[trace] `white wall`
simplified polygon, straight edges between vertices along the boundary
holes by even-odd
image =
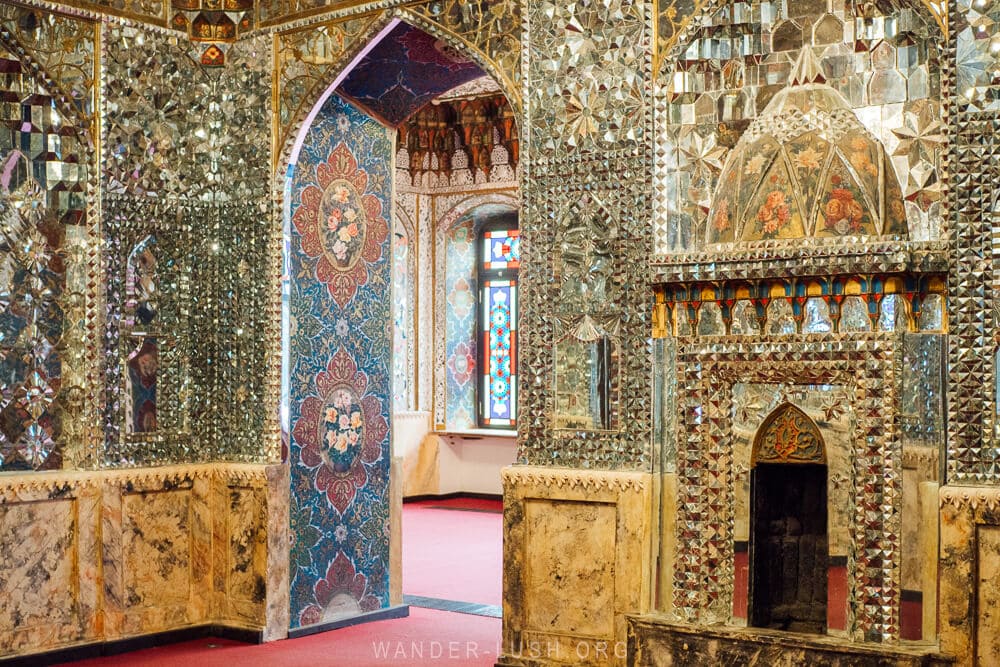
[[[516,455],[516,439],[512,434],[503,436],[488,432],[454,433],[430,433],[430,413],[425,411],[395,413],[393,424],[393,452],[402,462],[403,496],[440,495],[456,493],[470,493],[500,495],[502,491],[500,472],[502,468],[513,463]]]
[[[501,495],[502,489],[500,472],[502,468],[514,463],[516,452],[516,438],[512,436],[500,437],[493,435],[458,435],[448,434],[440,437],[442,442],[439,456],[440,468],[440,494],[460,492]]]

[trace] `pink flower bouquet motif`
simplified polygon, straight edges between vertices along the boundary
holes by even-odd
[[[864,212],[860,204],[856,201],[852,192],[845,188],[834,188],[824,206],[824,223],[826,228],[839,234],[858,233],[862,232],[862,223]],[[840,180],[835,175],[834,180]]]
[[[300,415],[293,428],[292,435],[301,448],[300,463],[315,472],[314,485],[318,491],[325,493],[330,504],[342,514],[353,501],[358,490],[368,483],[366,464],[376,463],[382,457],[382,444],[388,432],[388,423],[382,412],[380,399],[367,393],[368,379],[365,373],[358,371],[354,361],[345,351],[338,351],[329,362],[327,369],[316,376],[316,394],[303,399]]]
[[[381,259],[382,245],[388,235],[388,225],[382,215],[382,204],[376,196],[366,192],[369,178],[367,173],[358,167],[357,159],[345,144],[339,143],[326,160],[316,167],[316,183],[306,186],[301,193],[301,202],[291,220],[300,235],[302,252],[310,258],[317,258],[316,279],[327,286],[329,294],[343,308],[355,295],[358,287],[368,283],[368,266]]]
[[[723,232],[729,229],[730,225],[729,204],[728,199],[724,197],[718,204],[712,215],[712,227],[718,232]]]
[[[314,593],[317,604],[310,605],[302,611],[299,618],[301,626],[307,626],[363,612],[377,610],[380,606],[380,601],[368,591],[367,577],[362,573],[357,572],[354,564],[341,550],[330,563],[324,578],[318,580],[314,586]]]
[[[756,217],[761,227],[763,238],[774,238],[789,222],[791,217],[786,195],[778,189],[769,192],[765,201],[758,210]]]

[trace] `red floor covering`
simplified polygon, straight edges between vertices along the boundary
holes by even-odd
[[[404,508],[420,507],[431,508],[442,508],[472,510],[497,513],[502,513],[502,501],[497,499],[460,497],[452,498],[424,500],[409,502],[404,503]]]
[[[452,509],[434,509],[442,504],[438,500],[404,505],[403,522],[403,594],[495,605],[500,605],[502,600],[502,514],[484,511],[463,511]],[[499,501],[480,501],[491,504],[492,508],[499,509]]]
[[[475,667],[493,665],[499,652],[501,619],[412,607],[408,618],[373,622],[291,640],[280,641],[258,646],[211,638],[171,645],[105,658],[69,663],[76,666],[114,666],[145,667],[183,665],[203,667],[308,666],[357,667],[444,665]],[[502,519],[499,502],[462,499],[405,504],[403,516],[403,594],[496,605],[501,604],[501,559]]]
[[[411,607],[409,618],[373,622],[310,636],[258,645],[251,645],[219,639],[206,639],[176,644],[104,658],[70,663],[74,667],[92,666],[111,667],[163,667],[179,665],[190,667],[290,667],[294,666],[327,667],[362,667],[440,665],[477,667],[495,665],[500,639],[500,619]]]

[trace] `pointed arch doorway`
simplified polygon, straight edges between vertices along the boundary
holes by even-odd
[[[827,503],[827,461],[824,441],[815,423],[798,408],[790,404],[782,404],[762,422],[754,441],[751,462],[751,503],[749,621],[750,626],[824,635],[827,628],[827,582],[829,565]]]
[[[434,299],[417,299],[417,294],[437,294],[434,246],[420,245],[435,238],[438,203],[499,190],[500,174],[516,186],[514,111],[482,55],[445,33],[399,10],[369,25],[369,38],[359,36],[355,46],[327,64],[334,80],[317,82],[299,108],[284,139],[276,186],[281,190],[284,245],[282,412],[290,474],[290,513],[289,636],[339,627],[356,618],[384,618],[406,613],[403,580],[402,536],[403,458],[425,435],[431,409],[436,405],[436,378],[418,372],[418,359],[431,359],[438,346],[431,325],[425,326],[424,349],[397,344],[403,363],[395,364],[396,326],[410,324],[410,335],[435,315]],[[391,307],[397,260],[404,271],[414,257],[409,285],[401,285],[407,308],[400,317]],[[401,211],[415,223],[405,234],[405,253],[392,243]],[[422,404],[415,390],[398,402],[396,395],[416,386],[425,378]],[[396,392],[397,367],[407,375]],[[476,243],[469,242],[467,255],[475,257]],[[500,539],[493,545],[499,561]],[[434,453],[435,473],[441,468]]]

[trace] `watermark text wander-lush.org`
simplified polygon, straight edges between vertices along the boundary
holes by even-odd
[[[443,641],[423,639],[410,641],[400,640],[372,640],[373,657],[388,664],[397,661],[423,660],[428,661],[463,661],[502,656],[533,659],[597,661],[615,658],[622,659],[626,658],[626,643],[596,640],[582,640],[574,642],[563,642],[531,640],[520,643],[490,643],[471,641]]]

